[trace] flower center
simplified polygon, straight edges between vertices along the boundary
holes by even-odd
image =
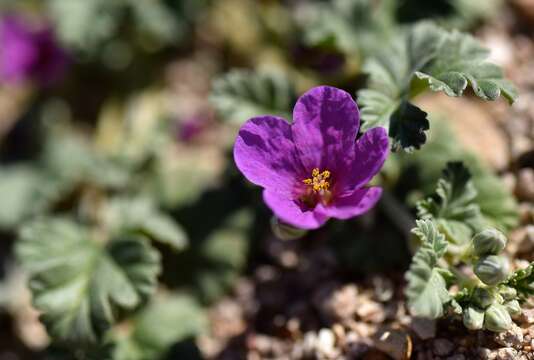
[[[306,186],[306,192],[302,195],[301,200],[307,207],[312,208],[319,202],[323,203],[325,205],[329,204],[331,200],[332,196],[330,189],[331,173],[329,170],[324,170],[321,172],[319,168],[314,168],[312,171],[312,177],[302,180],[302,181]]]
[[[329,181],[326,180],[330,178],[331,173],[327,170],[320,172],[319,168],[314,168],[312,171],[312,177],[303,180],[303,183],[308,186],[310,186],[314,193],[325,191],[329,189],[330,185]]]

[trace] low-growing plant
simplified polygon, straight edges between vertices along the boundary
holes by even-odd
[[[20,127],[37,139],[34,150],[9,158],[21,145],[8,142],[0,147],[0,231],[11,240],[18,265],[27,277],[33,303],[52,345],[44,351],[60,358],[130,360],[156,360],[172,356],[173,347],[209,332],[208,307],[228,294],[264,254],[257,253],[266,239],[301,242],[322,240],[337,253],[342,273],[404,267],[407,306],[413,316],[458,319],[470,330],[506,331],[521,314],[524,302],[534,294],[534,263],[522,269],[506,254],[507,233],[518,225],[517,204],[499,178],[462,147],[446,126],[418,105],[414,98],[429,91],[452,97],[471,96],[472,101],[506,99],[511,105],[519,95],[500,67],[489,61],[489,50],[471,35],[450,28],[466,28],[489,15],[500,0],[439,2],[447,11],[436,18],[432,9],[418,1],[354,0],[287,2],[157,0],[144,3],[134,0],[112,1],[28,0],[37,12],[43,12],[44,36],[20,19],[9,26],[17,35],[11,50],[29,49],[17,76],[32,82],[33,90],[43,90]],[[110,63],[113,70],[127,69],[135,73],[114,71],[112,81],[101,88],[110,98],[91,93],[78,99],[66,84],[64,100],[50,101],[46,82],[36,80],[51,68],[61,67],[74,82],[93,66],[98,74],[108,73]],[[255,24],[238,50],[218,27],[221,18],[232,17],[228,24],[241,30],[239,13]],[[95,96],[102,107],[96,119],[88,119],[91,133],[77,123],[75,107]],[[155,80],[145,92],[135,88],[148,77],[179,72],[171,86]],[[199,57],[217,74],[210,88],[199,82],[205,68],[194,68]],[[174,90],[187,83],[198,93],[175,106]],[[303,67],[293,61],[312,52],[326,62]],[[161,71],[169,53],[178,49],[179,60]],[[10,12],[22,11],[18,1],[5,0]],[[159,56],[142,72],[132,64],[149,63],[153,53]],[[187,67],[180,63],[182,55],[194,48]],[[279,66],[272,70],[261,62],[272,57]],[[198,104],[202,112],[184,115]],[[401,178],[408,177],[411,183],[402,188]],[[67,57],[75,69],[68,74]]]
[[[439,181],[434,195],[418,203],[418,218],[415,227],[412,231],[420,242],[420,247],[415,254],[409,270],[406,275],[407,285],[406,294],[411,312],[416,315],[435,319],[449,314],[461,318],[465,327],[472,330],[483,329],[499,332],[509,329],[513,318],[517,318],[521,313],[520,302],[524,301],[534,290],[532,271],[533,264],[524,269],[511,271],[510,261],[503,253],[507,242],[506,235],[489,225],[474,200],[477,194],[468,170],[461,162],[447,164]]]

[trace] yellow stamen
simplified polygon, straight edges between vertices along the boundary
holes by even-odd
[[[327,170],[320,172],[320,168],[314,168],[312,171],[312,178],[308,178],[302,181],[307,185],[311,185],[314,192],[319,192],[323,190],[325,191],[329,189],[330,183],[326,180],[330,178],[331,173]]]

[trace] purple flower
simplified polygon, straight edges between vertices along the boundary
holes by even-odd
[[[0,77],[2,81],[12,83],[18,83],[28,81],[35,81],[42,85],[49,85],[57,80],[64,74],[68,61],[66,53],[58,45],[54,36],[52,29],[48,26],[36,28],[21,18],[13,15],[10,15],[3,18],[0,23]]]
[[[178,124],[177,135],[179,140],[185,142],[189,142],[202,133],[208,126],[208,116],[204,114],[196,114],[185,119],[180,123]]]
[[[263,195],[264,201],[281,221],[303,229],[314,229],[320,227],[330,218],[347,219],[363,214],[375,205],[381,195],[382,189],[378,187],[366,187],[366,185],[381,168],[388,154],[388,138],[385,129],[381,127],[370,129],[356,142],[356,137],[359,127],[359,113],[356,103],[347,92],[329,86],[321,86],[312,89],[299,98],[293,112],[294,123],[290,126],[285,119],[273,116],[262,116],[249,119],[240,129],[234,148],[234,158],[237,166],[249,181],[264,188]]]

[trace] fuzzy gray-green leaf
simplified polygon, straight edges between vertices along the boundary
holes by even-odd
[[[253,72],[246,70],[234,70],[215,80],[213,84],[213,88],[210,99],[221,116],[226,120],[234,123],[241,124],[250,118],[261,115],[278,115],[290,121],[292,108],[296,99],[296,91],[291,81],[285,76],[279,73],[271,72]]]
[[[440,228],[444,231],[450,241],[459,244],[467,243],[471,238],[474,232],[480,227],[483,220],[479,206],[474,202],[477,194],[471,180],[471,175],[468,169],[460,162],[449,162],[443,172],[443,176],[439,179],[436,190],[435,196],[427,198],[417,204],[418,212],[419,217],[435,219],[440,224]]]
[[[501,94],[512,104],[517,96],[517,92],[511,83],[504,79],[502,69],[498,66],[486,61],[489,51],[476,40],[469,35],[454,31],[445,35],[445,39],[432,61],[414,74],[419,78],[426,81],[431,91],[443,91],[449,96],[461,96],[469,84],[477,96],[484,100],[496,100]]]
[[[414,97],[428,88],[434,91],[442,91],[451,96],[461,96],[469,83],[476,95],[485,100],[496,100],[501,94],[511,102],[518,96],[512,84],[503,78],[502,70],[497,66],[486,61],[488,51],[469,35],[453,32],[449,32],[430,23],[420,23],[403,32],[386,46],[381,53],[367,60],[362,69],[369,75],[368,86],[357,94],[361,108],[362,130],[377,126],[381,126],[389,130],[389,134],[398,146],[406,150],[418,149],[426,140],[426,136],[421,136],[428,128],[428,120],[420,116],[413,116],[413,112],[407,112],[399,119],[399,110]],[[401,134],[390,131],[394,121],[403,124],[406,131]],[[410,130],[413,134],[409,135]]]
[[[18,259],[29,273],[34,306],[41,312],[41,319],[45,324],[50,335],[60,341],[85,344],[96,342],[100,337],[117,319],[117,310],[132,310],[141,304],[155,289],[157,275],[160,270],[159,255],[143,237],[117,238],[103,245],[93,239],[87,229],[65,219],[39,219],[22,228],[16,250]]]
[[[136,232],[147,235],[152,239],[169,245],[175,250],[182,250],[187,246],[188,240],[187,235],[182,227],[172,219],[169,215],[158,209],[156,205],[147,198],[138,197],[136,198],[116,198],[111,200],[104,214],[104,216],[110,228],[117,233],[124,232]]]
[[[445,280],[438,269],[437,264],[439,259],[445,254],[447,247],[447,242],[444,236],[438,230],[434,223],[430,220],[418,220],[416,228],[412,230],[420,239],[422,244],[414,257],[409,270],[406,275],[407,282],[406,295],[408,299],[408,305],[412,314],[430,318],[439,318],[443,313],[443,307],[450,299]]]
[[[135,360],[158,359],[165,355],[174,344],[191,336],[195,336],[207,330],[208,326],[208,320],[204,311],[194,298],[185,294],[172,294],[174,295],[158,296],[145,308],[133,318],[131,333],[124,337],[119,330],[113,333],[116,344],[113,353],[113,360]]]

